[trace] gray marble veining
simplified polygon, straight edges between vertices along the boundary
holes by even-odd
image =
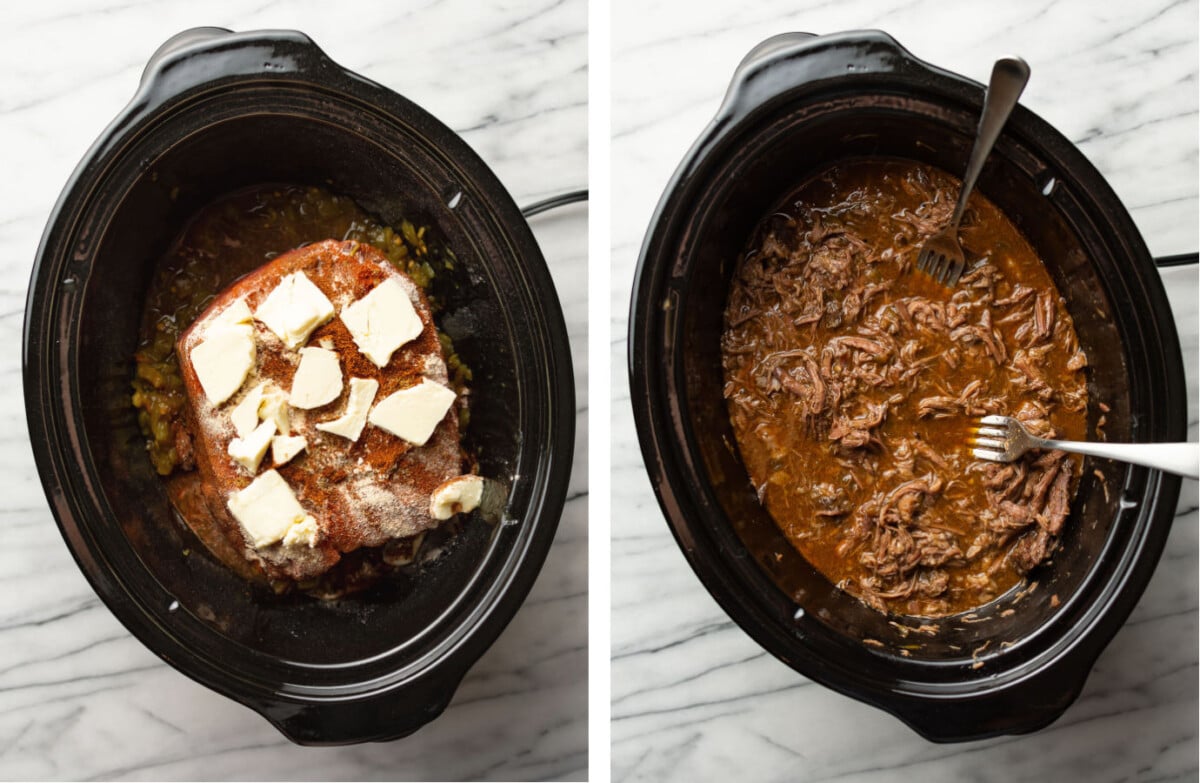
[[[1197,2],[1134,3],[1046,2],[1001,4],[856,0],[781,4],[757,1],[700,7],[680,0],[616,0],[613,19],[612,456],[613,583],[612,632],[612,771],[614,780],[929,781],[1052,780],[1195,780],[1197,775],[1197,483],[1185,482],[1165,556],[1130,620],[1099,659],[1082,696],[1056,724],[1034,735],[947,746],[929,744],[890,716],[807,681],[766,653],[728,619],[693,575],[664,523],[642,465],[629,407],[625,341],[630,285],[637,253],[654,207],[673,169],[715,111],[736,64],[751,47],[772,34],[795,29],[815,33],[867,28],[883,28],[919,57],[985,82],[994,58],[1014,52],[1029,60],[1034,73],[1022,101],[1070,137],[1109,180],[1157,255],[1194,251],[1198,248],[1197,149]],[[1184,267],[1163,271],[1187,366],[1191,440],[1197,440],[1197,269]]]
[[[146,60],[162,40],[189,26],[216,25],[238,30],[291,27],[305,31],[336,61],[406,95],[461,133],[521,204],[587,184],[587,11],[583,0],[506,0],[485,6],[465,0],[334,3],[311,1],[252,4],[223,0],[208,3],[73,1],[6,5],[0,27],[0,168],[7,182],[0,192],[0,345],[0,496],[0,758],[0,779],[579,779],[587,770],[587,409],[586,206],[574,206],[531,221],[563,301],[574,355],[578,403],[576,463],[565,513],[544,569],[517,617],[467,677],[444,716],[400,743],[323,749],[294,747],[259,716],[189,680],[151,654],[114,619],[77,570],[53,522],[34,469],[20,392],[20,344],[26,284],[44,222],[66,179],[89,145],[132,94]]]

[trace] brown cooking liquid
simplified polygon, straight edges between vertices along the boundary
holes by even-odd
[[[960,181],[933,167],[894,159],[866,159],[839,164],[805,183],[758,226],[735,271],[725,316],[722,350],[727,402],[739,449],[760,499],[792,544],[831,581],[879,611],[905,615],[940,616],[967,611],[1004,594],[1053,551],[1077,486],[1080,461],[1061,452],[1031,452],[1010,465],[977,460],[966,445],[972,416],[1013,414],[1036,435],[1084,440],[1086,433],[1086,361],[1063,301],[1037,254],[1006,216],[979,193],[971,196],[959,236],[967,258],[967,271],[952,291],[914,269],[922,241],[949,221]]]

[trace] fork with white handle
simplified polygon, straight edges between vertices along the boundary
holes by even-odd
[[[1141,443],[1127,444],[1068,441],[1039,438],[1031,435],[1017,419],[1008,416],[990,415],[981,418],[973,428],[969,443],[976,458],[1000,462],[1012,462],[1031,449],[1057,450],[1117,460],[1152,468],[1195,479],[1200,477],[1200,443]]]

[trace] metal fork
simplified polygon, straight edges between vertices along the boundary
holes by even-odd
[[[1200,477],[1200,443],[1142,443],[1132,444],[1081,442],[1038,438],[1030,434],[1018,419],[1006,416],[990,415],[981,418],[972,428],[969,443],[976,458],[1001,462],[1012,462],[1031,449],[1054,449],[1098,457],[1118,460],[1160,470],[1195,479]]]
[[[938,282],[951,288],[956,285],[966,266],[965,256],[958,237],[959,226],[970,194],[982,169],[983,165],[1026,84],[1030,74],[1029,66],[1019,57],[1001,58],[995,63],[985,97],[975,142],[968,163],[955,209],[947,226],[927,239],[918,256],[917,269],[928,274]]]

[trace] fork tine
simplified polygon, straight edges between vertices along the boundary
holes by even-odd
[[[987,415],[979,419],[980,425],[988,425],[999,426],[1007,428],[1009,425],[1008,417],[997,415]]]
[[[940,270],[939,277],[939,281],[944,285],[948,285],[948,280],[954,264],[953,260],[948,255]]]
[[[1011,461],[1004,452],[995,451],[984,449],[974,448],[971,453],[978,459],[1000,462],[1004,462]]]
[[[955,287],[957,284],[965,268],[965,262],[957,260],[951,266],[948,283],[946,284],[950,287]]]
[[[946,257],[946,268],[942,269],[942,286],[950,286],[950,275],[954,275],[954,264],[956,263],[953,258]]]
[[[1008,432],[1006,429],[989,426],[982,426],[973,430],[971,434],[980,436],[1004,438],[1008,436]]]
[[[945,278],[945,272],[948,266],[949,261],[948,257],[942,254],[939,254],[934,276],[939,284],[944,284]]]
[[[969,445],[976,447],[987,449],[993,449],[1004,452],[1007,448],[1007,444],[1004,440],[988,438],[977,438],[970,438]]]
[[[957,249],[953,252],[948,253],[941,250],[938,241],[944,241],[949,237],[939,234],[926,240],[926,244],[921,247],[916,260],[915,267],[917,271],[924,272],[941,285],[952,288],[956,286],[965,268],[965,261],[960,258],[961,250]],[[934,240],[931,245],[928,240]]]

